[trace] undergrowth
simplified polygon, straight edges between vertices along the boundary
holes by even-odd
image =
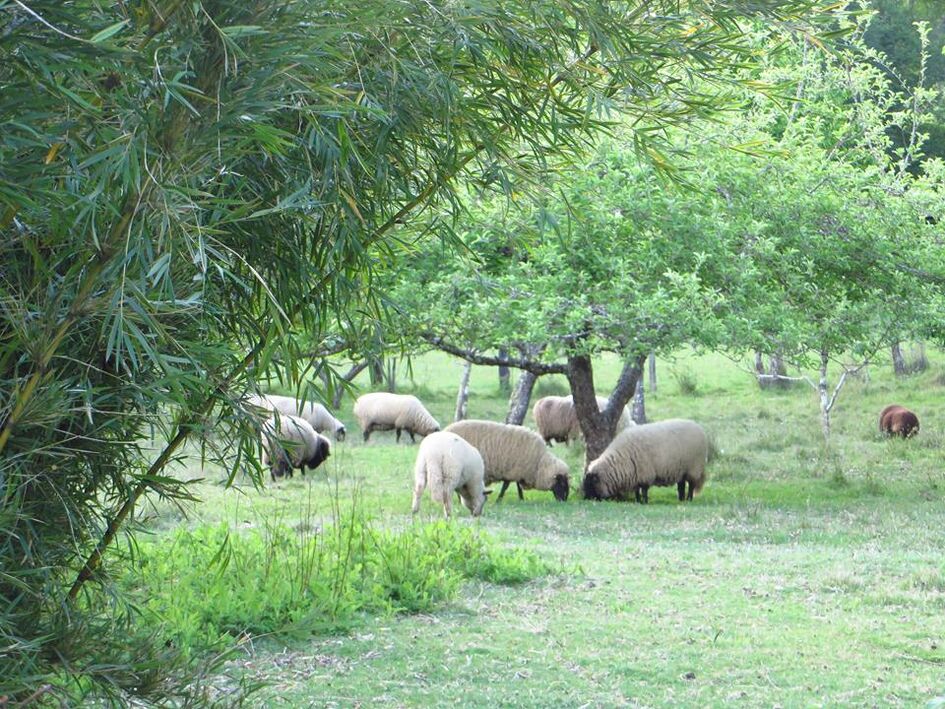
[[[522,583],[553,570],[532,551],[503,549],[494,538],[474,528],[446,522],[412,524],[402,530],[378,530],[361,515],[349,514],[330,526],[305,525],[295,528],[275,524],[234,534],[226,525],[181,529],[169,537],[141,543],[136,571],[125,576],[125,584],[143,611],[159,620],[168,641],[187,653],[223,648],[243,638],[274,634],[295,637],[341,630],[356,624],[363,616],[426,612],[455,597],[464,580],[478,580],[500,584]]]

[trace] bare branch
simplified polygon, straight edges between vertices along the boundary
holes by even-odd
[[[473,364],[489,366],[506,366],[530,372],[536,375],[555,374],[567,374],[568,366],[564,363],[545,363],[526,357],[501,357],[479,353],[473,349],[460,347],[447,342],[440,337],[427,333],[420,336],[434,348],[463,359]]]

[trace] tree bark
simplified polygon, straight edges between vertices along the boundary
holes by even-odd
[[[891,353],[895,376],[902,376],[907,373],[907,369],[905,359],[902,353],[900,342],[894,342],[891,347]]]
[[[533,389],[538,377],[537,375],[529,371],[522,371],[518,379],[514,390],[511,395],[509,402],[509,407],[505,423],[515,425],[522,425],[528,410]]]
[[[458,392],[454,417],[454,421],[460,421],[466,418],[467,414],[467,407],[469,391],[469,382],[472,364],[465,361],[462,373]]]
[[[382,357],[375,357],[370,359],[369,370],[371,386],[376,387],[382,385],[384,380],[384,362]]]
[[[655,396],[657,392],[657,381],[656,364],[655,353],[651,352],[648,357],[648,382],[650,394]]]
[[[394,358],[389,358],[386,363],[386,369],[384,378],[386,390],[391,393],[395,393],[397,384],[397,360]]]
[[[635,424],[641,425],[646,423],[645,402],[645,394],[642,376],[637,382],[636,390],[632,400],[631,413],[631,417]]]
[[[362,371],[368,367],[368,363],[367,360],[354,364],[342,378],[343,381],[350,382]],[[335,411],[340,407],[345,391],[343,387],[337,387],[334,392],[332,400],[332,406]]]
[[[829,447],[831,423],[830,419],[831,405],[830,397],[828,387],[828,369],[829,359],[827,350],[822,350],[821,353],[820,375],[817,389],[820,402],[822,431],[825,439],[825,445]]]
[[[762,375],[766,374],[764,363],[763,352],[756,350],[755,353],[754,365],[754,369],[757,375]],[[760,384],[763,380],[759,380]]]
[[[616,426],[620,414],[636,390],[637,383],[641,377],[646,355],[629,359],[625,364],[614,390],[610,395],[608,404],[603,412],[598,409],[593,378],[593,369],[590,357],[586,355],[571,355],[568,360],[568,378],[578,419],[586,443],[585,465],[599,457],[614,438]]]
[[[509,393],[511,390],[510,375],[510,368],[506,365],[499,365],[498,369],[499,389],[501,393]],[[500,359],[508,359],[509,352],[507,348],[499,348],[498,353]]]

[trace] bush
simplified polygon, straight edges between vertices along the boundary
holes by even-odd
[[[391,614],[429,611],[456,595],[464,580],[473,579],[502,584],[520,583],[550,572],[551,568],[532,551],[503,549],[490,537],[470,527],[444,522],[412,525],[401,531],[376,531],[362,518],[353,514],[322,530],[310,525],[298,531],[276,524],[234,535],[224,526],[180,530],[168,539],[141,543],[136,573],[129,572],[123,581],[142,608],[162,622],[167,639],[188,653],[224,647],[243,636],[269,634],[306,635],[351,627],[364,614]]]

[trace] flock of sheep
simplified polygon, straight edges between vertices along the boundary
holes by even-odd
[[[570,488],[568,465],[547,449],[554,440],[567,442],[581,436],[571,397],[544,397],[535,404],[533,412],[539,434],[520,426],[481,420],[461,420],[443,429],[416,396],[374,392],[358,398],[353,408],[366,442],[374,431],[394,430],[399,442],[402,433],[423,437],[415,464],[413,512],[418,512],[423,491],[429,486],[432,500],[443,505],[445,516],[451,516],[454,491],[474,516],[480,515],[489,492],[485,486],[502,481],[499,500],[514,481],[521,499],[524,488],[551,492],[558,501],[567,501]],[[675,419],[636,427],[625,407],[617,425],[617,436],[601,456],[587,466],[582,491],[588,499],[627,499],[632,492],[638,501],[648,502],[648,487],[677,485],[679,500],[690,500],[704,485],[708,446],[704,430],[694,421]],[[331,433],[339,442],[345,438],[345,426],[322,405],[277,395],[254,395],[248,401],[267,419],[262,426],[262,464],[270,469],[272,479],[292,475],[294,469],[316,469],[330,454],[330,441],[322,434]],[[605,407],[608,400],[598,397],[598,406]]]
[[[500,500],[513,481],[522,499],[524,488],[551,492],[559,502],[569,498],[569,466],[547,449],[554,442],[568,442],[582,436],[572,397],[547,396],[538,400],[533,408],[538,434],[524,427],[482,420],[461,420],[443,429],[416,396],[381,393],[362,394],[353,405],[365,442],[374,431],[395,430],[397,442],[405,431],[414,442],[417,435],[422,437],[414,472],[413,513],[418,512],[423,491],[429,486],[432,500],[443,505],[445,515],[450,518],[454,491],[474,517],[481,514],[489,491],[486,486],[501,481]],[[700,425],[690,420],[676,419],[636,426],[625,406],[617,426],[617,435],[605,451],[587,466],[581,489],[587,499],[628,499],[632,492],[637,502],[647,502],[650,486],[676,486],[679,501],[689,500],[704,487],[708,447],[707,436]],[[262,426],[262,464],[270,469],[272,480],[293,474],[294,469],[315,469],[330,456],[330,442],[324,434],[331,433],[337,441],[345,440],[345,425],[320,404],[277,395],[253,395],[248,400],[267,419]],[[918,416],[900,405],[890,405],[880,413],[879,428],[885,434],[909,438],[919,431]],[[603,410],[608,400],[598,396],[597,405]]]

